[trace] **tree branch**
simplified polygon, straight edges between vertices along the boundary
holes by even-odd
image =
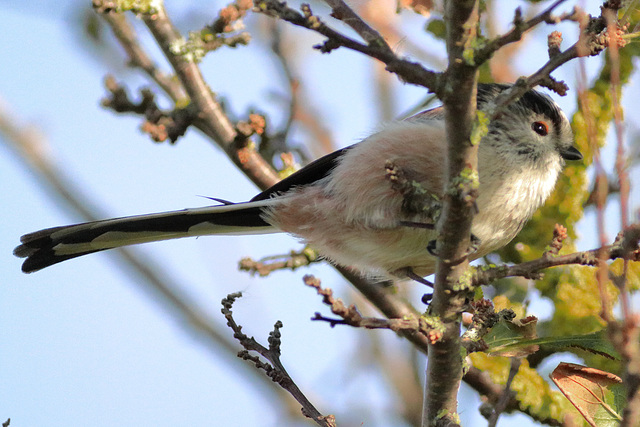
[[[526,21],[522,21],[522,13],[520,8],[517,8],[515,14],[513,22],[513,28],[505,34],[487,42],[474,53],[474,61],[479,65],[490,59],[493,54],[504,46],[511,43],[516,42],[521,40],[524,33],[534,27],[543,22],[550,23],[557,23],[566,20],[574,19],[575,11],[558,17],[553,17],[552,12],[561,4],[567,0],[557,0],[542,12],[534,17]]]
[[[129,57],[129,65],[141,69],[175,102],[185,98],[185,94],[181,85],[170,77],[163,73],[156,65],[140,44],[137,35],[124,14],[113,12],[105,12],[100,15],[110,27],[118,41]]]
[[[419,64],[399,57],[394,53],[382,38],[377,38],[363,28],[357,25],[367,38],[371,39],[371,43],[365,44],[343,35],[324,24],[318,17],[314,15],[308,5],[302,5],[302,13],[288,7],[286,3],[275,0],[264,0],[256,2],[256,10],[299,26],[309,29],[328,38],[322,45],[313,46],[324,54],[340,47],[344,47],[364,54],[368,56],[379,60],[385,64],[388,71],[397,74],[400,79],[407,83],[425,87],[434,92],[439,82],[440,74],[426,69]],[[351,24],[355,25],[353,20],[350,20]]]
[[[177,55],[173,52],[184,40],[174,27],[163,6],[151,15],[142,15],[144,21],[174,69],[191,100],[196,106],[199,112],[197,120],[198,127],[226,151],[235,164],[260,188],[265,189],[276,183],[279,179],[271,167],[248,143],[246,136],[239,132],[226,115],[209,87],[206,83],[197,64],[190,55]]]
[[[465,292],[455,291],[455,283],[468,267],[467,252],[470,245],[470,232],[475,206],[477,179],[459,179],[463,176],[477,177],[477,145],[471,144],[471,133],[475,117],[477,68],[465,59],[465,54],[475,39],[478,20],[478,1],[447,1],[445,12],[447,39],[448,68],[445,74],[446,78],[438,93],[444,104],[448,151],[447,159],[445,195],[441,218],[438,224],[438,238],[437,251],[439,255],[433,297],[428,314],[439,317],[444,327],[443,339],[429,346],[426,387],[423,404],[423,425],[457,425],[459,421],[457,414],[457,395],[462,375],[462,366],[460,325],[461,315],[466,299]],[[452,185],[455,180],[460,181],[461,185]]]
[[[367,44],[372,45],[379,45],[390,51],[392,51],[382,36],[376,30],[372,28],[342,0],[324,0],[332,9],[331,17],[343,21],[358,33]]]
[[[572,19],[579,20],[581,27],[581,33],[578,41],[565,51],[559,51],[559,42],[557,34],[549,40],[550,48],[550,58],[543,66],[530,76],[519,78],[510,88],[499,95],[495,101],[495,108],[491,116],[495,117],[501,110],[536,86],[541,85],[555,91],[561,95],[565,95],[567,88],[564,83],[555,81],[549,74],[564,64],[578,57],[596,56],[609,45],[609,37],[602,32],[607,28],[603,17],[593,18],[583,13],[574,12]],[[615,42],[619,45],[626,43],[621,37]]]
[[[539,278],[538,272],[550,267],[575,264],[580,265],[596,266],[603,260],[611,260],[621,258],[640,262],[640,250],[637,245],[640,240],[640,222],[624,230],[614,244],[596,249],[564,255],[551,256],[547,255],[535,260],[511,266],[483,267],[476,269],[471,280],[471,286],[485,285],[501,278],[517,276],[528,278]]]
[[[266,375],[288,392],[302,405],[302,413],[307,417],[312,419],[319,425],[325,427],[336,427],[335,419],[333,415],[323,416],[314,406],[301,391],[287,372],[280,359],[280,330],[283,326],[281,322],[277,321],[272,332],[269,335],[269,347],[267,348],[257,342],[254,338],[250,338],[242,332],[242,327],[235,322],[231,308],[236,299],[241,297],[243,293],[232,293],[222,300],[223,307],[221,311],[227,321],[227,325],[234,331],[234,336],[246,350],[238,353],[238,357],[253,362],[257,368],[265,371]],[[269,361],[271,364],[263,362],[256,356],[252,356],[249,352],[256,352]]]
[[[342,324],[357,327],[361,327],[369,329],[387,329],[397,332],[402,331],[405,333],[420,333],[424,335],[430,343],[436,342],[441,336],[439,321],[433,318],[428,318],[424,316],[405,316],[401,318],[390,318],[384,319],[369,317],[363,317],[354,304],[346,306],[341,299],[334,298],[332,289],[326,288],[322,288],[319,280],[313,276],[308,275],[304,277],[304,284],[315,289],[319,295],[323,296],[323,303],[329,306],[332,312],[342,318],[340,319],[332,319],[321,316],[320,313],[315,313],[313,320],[327,321],[333,327],[338,324]]]

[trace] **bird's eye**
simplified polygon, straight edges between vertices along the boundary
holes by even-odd
[[[541,136],[547,136],[549,132],[549,128],[547,123],[543,121],[537,121],[532,124],[532,130]]]

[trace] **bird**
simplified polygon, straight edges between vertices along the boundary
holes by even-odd
[[[212,235],[256,234],[286,232],[304,241],[331,263],[354,270],[366,276],[398,279],[425,277],[435,272],[437,257],[428,247],[438,236],[434,228],[445,191],[447,142],[443,106],[388,124],[362,141],[319,158],[246,202],[234,203],[218,200],[220,205],[103,220],[49,228],[23,235],[13,254],[23,259],[22,272],[30,273],[70,259],[118,247],[177,238]],[[478,150],[479,185],[476,199],[477,213],[473,218],[471,232],[477,243],[468,257],[473,260],[501,248],[512,240],[551,193],[566,161],[579,161],[583,156],[575,146],[569,121],[558,105],[548,96],[535,90],[529,90],[490,121],[487,132],[481,139]],[[389,164],[401,172],[405,180],[427,195],[424,209],[407,207],[407,198],[389,179]],[[477,85],[477,109],[483,112],[493,108],[495,99],[512,85],[491,83]]]

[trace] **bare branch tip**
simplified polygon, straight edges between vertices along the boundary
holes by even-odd
[[[561,53],[561,44],[563,40],[561,31],[554,31],[548,35],[548,50],[549,58],[552,59],[557,56]]]

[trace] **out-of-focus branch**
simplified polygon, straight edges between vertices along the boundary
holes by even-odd
[[[521,359],[515,357],[511,358],[509,374],[504,388],[501,397],[495,406],[494,410],[489,419],[488,427],[495,427],[497,424],[499,416],[505,411],[513,393],[511,389],[511,384],[516,375],[521,364]]]
[[[279,63],[283,74],[288,84],[290,95],[290,100],[286,122],[279,134],[282,141],[286,141],[296,116],[296,111],[300,108],[299,85],[299,78],[294,74],[292,60],[291,56],[287,54],[283,40],[283,32],[278,21],[269,20],[269,24],[271,40],[270,47],[272,52]]]
[[[187,287],[171,279],[171,275],[163,269],[162,264],[132,249],[122,248],[114,252],[115,258],[121,266],[135,274],[140,280],[132,281],[160,299],[164,308],[168,307],[185,328],[200,336],[208,349],[217,354],[222,354],[235,361],[237,346],[226,336],[219,332],[220,326],[214,319],[183,291]],[[83,192],[75,185],[74,180],[68,177],[51,158],[49,147],[43,135],[34,130],[34,126],[18,126],[16,119],[10,116],[7,105],[0,101],[0,140],[13,150],[21,161],[32,171],[41,184],[52,197],[61,200],[61,205],[85,221],[93,221],[107,217],[95,204],[86,197],[81,196]],[[256,376],[260,379],[261,385],[280,398],[281,402],[290,407],[291,402],[281,390],[263,376]],[[256,378],[252,371],[244,371],[251,374],[252,378]]]
[[[583,205],[585,208],[589,206],[596,206],[596,200],[599,195],[598,189],[601,185],[606,188],[606,195],[608,196],[620,193],[620,184],[614,180],[610,179],[606,174],[598,174],[595,178],[591,188],[589,192],[589,196]],[[602,184],[601,180],[604,180],[605,184]]]
[[[466,384],[470,386],[486,399],[487,403],[493,407],[497,404],[504,395],[504,387],[493,382],[490,378],[488,373],[471,366],[468,370],[463,378]],[[534,420],[544,425],[556,426],[560,426],[563,424],[555,419],[550,417],[546,418],[542,418],[537,414],[531,411],[531,407],[521,408],[517,399],[512,396],[505,407],[505,412],[510,412],[517,409],[530,417]]]
[[[179,83],[161,71],[151,59],[139,42],[137,35],[124,13],[101,13],[102,18],[107,22],[120,44],[127,54],[129,58],[129,65],[143,70],[174,102],[180,102],[185,96],[183,89]]]
[[[611,341],[622,356],[624,379],[627,403],[623,411],[623,416],[620,426],[625,427],[637,426],[640,422],[640,346],[638,338],[640,334],[640,316],[632,312],[630,297],[627,286],[630,257],[625,257],[622,274],[612,278],[620,293],[620,304],[623,318],[619,321],[610,322],[608,328],[611,335]],[[617,9],[611,6],[603,11],[603,15],[606,20],[610,44],[609,56],[611,63],[610,89],[614,116],[614,126],[617,144],[615,165],[615,169],[620,189],[620,225],[624,234],[632,234],[640,241],[640,224],[635,224],[629,227],[629,201],[630,183],[627,167],[628,159],[625,153],[624,135],[622,109],[619,93],[621,88],[620,69],[620,53],[617,39],[621,36],[617,19]],[[640,248],[634,252],[636,258],[640,260]],[[637,248],[639,242],[631,239],[631,243],[635,243]],[[636,2],[627,7],[637,7]],[[623,21],[628,17],[625,13]],[[619,7],[622,3],[614,5]]]
[[[304,75],[298,72],[296,65],[300,57],[292,48],[295,43],[282,28],[283,23],[273,20],[269,20],[267,26],[270,30],[271,42],[270,47],[281,68],[283,73],[287,80],[290,90],[289,112],[286,125],[282,131],[283,138],[287,137],[290,129],[295,121],[309,132],[314,143],[310,148],[319,157],[335,150],[336,148],[330,128],[323,121],[321,116],[315,109],[305,91]]]
[[[410,0],[397,2],[395,5],[385,0],[371,0],[371,1],[356,3],[354,6],[359,14],[382,34],[383,34],[386,41],[392,48],[395,52],[405,52],[412,58],[419,59],[421,63],[426,64],[435,69],[443,69],[446,65],[445,58],[427,49],[435,47],[425,45],[421,42],[410,37],[413,30],[402,26],[404,22],[398,12],[398,7],[405,8],[410,5],[405,4],[411,2],[411,6],[419,7],[425,4],[425,0],[418,0],[414,1]]]
[[[294,158],[288,154],[293,153],[298,155],[303,166],[316,158],[326,155],[336,149],[330,129],[324,121],[322,115],[314,108],[313,101],[308,95],[305,86],[304,75],[299,72],[297,65],[302,58],[289,31],[285,31],[286,23],[271,19],[264,19],[264,24],[266,36],[273,58],[280,69],[285,80],[288,96],[284,96],[274,91],[274,95],[281,99],[283,104],[287,106],[286,120],[276,129],[262,134],[260,140],[259,151],[270,163],[278,153],[284,162],[283,172],[291,171]],[[310,142],[305,149],[292,145],[289,139],[293,125],[303,128],[308,132]]]

